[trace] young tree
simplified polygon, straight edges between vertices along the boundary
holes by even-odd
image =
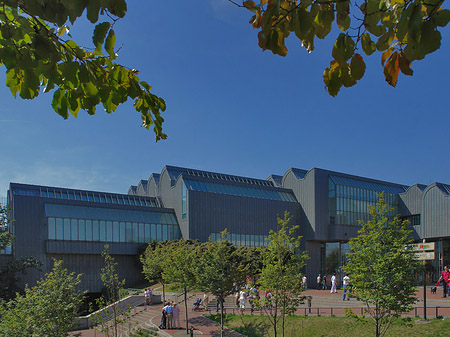
[[[115,62],[118,50],[115,46],[116,36],[113,28],[117,20],[125,16],[127,9],[126,0],[87,0],[71,1],[49,0],[10,0],[0,2],[0,65],[6,66],[6,84],[15,98],[17,94],[24,99],[34,99],[42,92],[53,92],[52,108],[65,119],[69,118],[69,113],[76,117],[80,109],[86,110],[90,115],[95,114],[97,106],[101,103],[106,112],[111,113],[121,104],[130,99],[134,100],[134,108],[141,114],[142,126],[148,129],[152,126],[157,140],[167,138],[162,131],[163,118],[161,114],[166,108],[164,100],[151,93],[150,85],[138,78],[139,71],[121,65]],[[91,24],[96,24],[92,36],[93,48],[82,47],[72,40],[70,30],[74,24],[85,13]],[[97,24],[98,20],[107,20]]]
[[[0,314],[0,331],[6,336],[16,337],[23,336],[40,336],[59,337],[68,335],[68,332],[74,327],[74,319],[77,315],[81,304],[83,300],[84,293],[75,290],[80,282],[81,275],[74,276],[74,273],[68,273],[66,269],[62,267],[62,261],[54,261],[53,271],[49,273],[34,287],[25,289],[25,295],[18,295],[15,299],[8,302],[6,306]]]
[[[439,30],[446,26],[450,20],[450,10],[443,8],[444,0],[420,0],[414,1],[396,0],[392,1],[378,0],[333,0],[329,1],[303,0],[267,0],[251,1],[243,0],[240,5],[234,0],[229,1],[254,13],[249,23],[255,28],[259,30],[258,37],[259,46],[264,50],[270,50],[275,54],[284,56],[288,53],[284,41],[293,32],[308,52],[314,51],[315,38],[324,39],[331,31],[334,22],[341,31],[332,48],[332,60],[323,73],[323,79],[330,95],[336,96],[342,86],[349,87],[355,85],[364,75],[366,66],[362,56],[357,50],[362,50],[368,56],[377,51],[381,54],[384,75],[387,82],[395,88],[400,70],[405,75],[412,75],[411,62],[422,59],[427,55],[439,49],[441,44],[441,34]]]
[[[126,280],[120,280],[116,270],[117,264],[112,256],[108,253],[109,245],[105,244],[105,251],[101,254],[105,262],[105,266],[101,270],[101,279],[105,287],[106,294],[96,300],[98,307],[103,310],[99,311],[98,313],[93,315],[93,322],[100,326],[101,332],[108,336],[112,336],[116,337],[119,336],[118,328],[120,324],[127,322],[130,317],[129,311],[122,310],[119,306],[120,294],[123,289]],[[112,319],[112,324],[108,323]]]
[[[196,242],[188,241],[182,239],[171,243],[167,247],[168,254],[164,263],[163,278],[169,282],[172,282],[178,285],[183,290],[185,307],[186,331],[187,335],[189,333],[188,320],[187,293],[189,289],[195,285],[196,279],[195,268],[197,264],[197,256],[195,250],[197,244]]]
[[[215,242],[209,241],[199,246],[197,250],[198,256],[198,261],[196,270],[198,286],[204,291],[217,296],[221,309],[220,313],[221,319],[221,336],[224,336],[223,321],[223,302],[225,297],[233,293],[233,288],[234,282],[243,284],[244,275],[240,273],[238,256],[234,253],[236,249],[229,241],[225,239],[227,233],[226,230],[222,233],[222,238]]]
[[[168,251],[166,247],[167,243],[153,241],[153,242],[148,245],[145,251],[144,255],[141,256],[141,260],[143,267],[143,273],[145,277],[149,282],[153,282],[160,283],[163,289],[163,303],[165,303],[165,287],[166,281],[163,276],[163,273]]]
[[[369,206],[371,220],[364,224],[357,237],[350,240],[351,251],[348,255],[348,263],[344,270],[350,274],[352,282],[356,287],[356,291],[351,295],[366,304],[366,310],[374,320],[376,331],[376,336],[383,336],[387,330],[393,318],[412,309],[411,305],[417,301],[415,294],[415,282],[414,273],[419,267],[419,263],[414,257],[414,252],[405,248],[412,242],[411,232],[408,228],[408,221],[401,222],[400,218],[389,219],[388,214],[390,210],[381,193],[375,207]]]
[[[285,319],[285,315],[293,314],[298,306],[305,298],[300,294],[303,290],[301,281],[302,277],[301,270],[308,258],[306,252],[299,252],[301,236],[297,235],[299,226],[289,226],[291,218],[286,211],[283,218],[278,218],[278,231],[271,230],[268,240],[268,245],[267,249],[263,251],[263,266],[259,282],[264,289],[271,292],[272,298],[262,298],[259,305],[264,308],[266,316],[273,327],[274,335],[276,337],[278,332],[278,324],[281,318],[282,337],[284,337]]]

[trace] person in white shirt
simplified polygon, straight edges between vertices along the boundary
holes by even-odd
[[[181,328],[180,319],[180,310],[176,303],[173,303],[173,328],[175,329],[179,329]]]
[[[350,299],[349,295],[351,292],[351,286],[350,277],[346,274],[343,279],[343,301],[345,301],[346,296],[346,292],[348,292],[347,297],[348,302]]]
[[[331,289],[330,293],[337,293],[336,276],[336,275],[334,272],[333,275],[331,278]]]
[[[320,273],[319,273],[316,280],[318,281],[316,281],[317,283],[317,290],[323,289],[322,288],[322,278]]]
[[[304,276],[302,278],[302,285],[305,290],[307,289],[307,278],[308,277]]]

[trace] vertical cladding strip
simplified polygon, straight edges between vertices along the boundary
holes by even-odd
[[[423,204],[423,213],[421,219],[421,230],[421,238],[436,238],[450,236],[450,219],[449,215],[450,203],[450,196],[444,194],[437,186],[433,186],[424,193]]]
[[[51,271],[51,266],[46,265],[45,244],[47,237],[47,228],[43,200],[37,197],[14,195],[14,201],[15,207],[13,216],[15,229],[14,258],[29,257],[33,257],[39,259],[43,264],[41,273],[35,269],[28,271],[18,285],[22,287],[28,282],[31,286],[35,284],[35,281],[43,277],[45,273]]]

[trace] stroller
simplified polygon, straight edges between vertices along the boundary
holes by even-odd
[[[195,311],[200,310],[200,307],[202,303],[202,299],[200,298],[199,297],[193,305],[192,310]]]

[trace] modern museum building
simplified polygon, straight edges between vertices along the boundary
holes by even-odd
[[[136,186],[131,186],[126,194],[121,194],[15,183],[10,183],[7,199],[12,220],[9,229],[15,236],[14,245],[0,252],[0,266],[15,258],[30,256],[37,258],[43,263],[41,271],[31,270],[24,276],[23,283],[33,284],[52,268],[52,259],[62,259],[68,271],[83,274],[81,287],[91,292],[99,292],[102,287],[99,275],[103,262],[101,254],[107,242],[110,253],[118,263],[120,276],[130,286],[143,281],[138,258],[148,242],[183,238],[204,241],[218,239],[225,227],[229,233],[228,238],[233,244],[251,247],[265,246],[270,229],[277,230],[277,219],[287,212],[292,216],[291,224],[300,226],[302,248],[310,254],[305,271],[311,283],[318,274],[341,273],[349,247],[348,240],[356,236],[361,222],[369,220],[369,205],[375,205],[379,193],[384,192],[384,198],[393,209],[392,216],[397,215],[410,221],[415,241],[435,242],[435,259],[428,264],[428,279],[437,279],[443,265],[450,264],[450,185],[434,183],[427,186],[419,184],[408,186],[316,168],[306,170],[291,168],[282,175],[270,175],[265,180],[165,165],[161,173],[152,173],[147,180],[140,180]]]

